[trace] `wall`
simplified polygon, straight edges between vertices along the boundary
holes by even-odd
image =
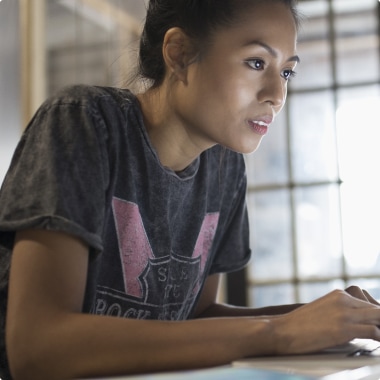
[[[19,31],[18,6],[18,1],[10,0],[2,0],[0,3],[0,116],[0,183],[2,183],[5,174],[8,167],[15,147],[20,135],[22,128],[21,121],[20,72]]]

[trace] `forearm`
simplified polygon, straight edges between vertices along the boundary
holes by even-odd
[[[246,318],[231,318],[207,320],[196,320],[181,322],[143,321],[78,314],[74,314],[41,326],[41,330],[34,328],[30,331],[21,333],[23,342],[28,341],[28,345],[17,344],[17,334],[11,337],[16,344],[10,345],[10,364],[15,370],[15,379],[56,379],[92,376],[100,376],[205,367],[226,364],[235,359],[250,355],[274,353],[273,344],[269,343],[267,337],[271,335],[271,323],[266,320],[253,320]],[[23,368],[27,369],[24,373]]]
[[[202,312],[197,318],[203,318],[226,317],[255,317],[276,316],[288,313],[296,309],[303,304],[292,304],[286,305],[272,306],[260,308],[256,308],[240,307],[224,304],[214,303]]]

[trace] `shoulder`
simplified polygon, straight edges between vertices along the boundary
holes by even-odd
[[[136,97],[132,92],[127,89],[109,87],[93,86],[85,85],[74,85],[63,88],[49,98],[42,104],[41,108],[45,109],[56,106],[63,106],[61,105],[95,108],[103,107],[107,106],[113,108],[113,107],[124,108],[130,106],[136,102]]]
[[[39,108],[30,121],[26,129],[29,130],[31,126],[37,124],[39,129],[43,125],[54,126],[54,130],[60,127],[67,129],[70,124],[75,130],[79,127],[83,128],[87,125],[96,125],[103,130],[111,126],[118,126],[125,125],[126,120],[135,120],[136,117],[130,115],[138,115],[139,109],[137,98],[132,92],[127,89],[108,87],[81,85],[73,85],[61,89],[44,101]]]

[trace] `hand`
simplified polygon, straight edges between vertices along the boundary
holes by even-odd
[[[356,286],[350,286],[350,287],[346,289],[346,292],[350,294],[352,296],[362,300],[366,301],[375,305],[380,306],[380,303],[370,295],[367,291]]]
[[[357,287],[350,287],[346,291],[340,290],[336,290],[318,299],[272,321],[279,327],[276,331],[276,338],[279,343],[277,350],[277,354],[290,354],[311,352],[346,343],[355,338],[368,338],[380,340],[380,305],[369,293]]]

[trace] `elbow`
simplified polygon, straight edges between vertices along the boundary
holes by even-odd
[[[27,321],[13,321],[6,324],[6,347],[9,369],[13,380],[50,380],[68,378],[76,378],[78,369],[78,361],[69,359],[72,352],[64,342],[71,341],[70,333],[62,326],[66,324],[60,319],[50,317],[48,318],[31,318]],[[77,355],[71,355],[76,359]]]
[[[44,351],[33,333],[26,334],[22,334],[7,330],[6,333],[6,347],[9,369],[13,380],[22,380],[37,379],[41,380],[46,379],[52,379],[48,376],[47,372],[49,364],[47,359],[48,355],[44,355]],[[32,326],[29,330],[33,330]]]
[[[36,379],[39,377],[38,364],[38,359],[33,355],[32,350],[28,350],[24,347],[21,347],[26,344],[17,343],[12,339],[7,339],[7,353],[9,369],[13,380],[26,379]]]

